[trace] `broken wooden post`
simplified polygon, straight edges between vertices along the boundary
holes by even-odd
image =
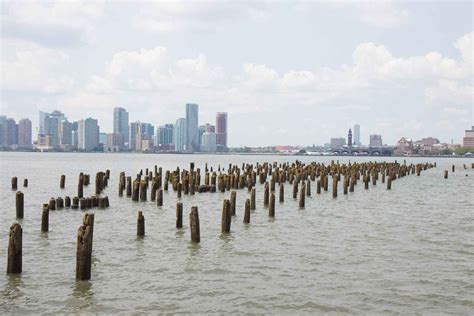
[[[245,206],[244,216],[243,223],[247,224],[250,223],[250,199],[246,199]]]
[[[255,210],[256,208],[256,192],[255,188],[252,188],[251,193],[251,203],[250,208],[251,206],[251,210]]]
[[[389,175],[387,177],[387,190],[391,190],[392,177],[393,176]]]
[[[269,203],[269,186],[267,182],[265,182],[264,191],[264,197],[263,201],[264,207],[268,207]]]
[[[143,201],[147,201],[147,185],[146,181],[140,181],[140,201],[145,202]]]
[[[28,179],[24,179],[23,183],[23,187],[28,187]]]
[[[454,174],[455,170],[455,165],[452,165],[452,171]]]
[[[16,223],[10,227],[8,248],[7,271],[8,274],[21,273],[22,271],[22,228],[20,224]]]
[[[201,242],[200,241],[200,231],[199,218],[198,207],[193,207],[191,208],[190,217],[190,223],[191,241],[197,243]]]
[[[49,209],[52,210],[56,210],[56,200],[53,198],[51,198],[49,202]]]
[[[279,202],[282,203],[284,202],[284,183],[280,183],[279,188]]]
[[[61,175],[60,180],[60,188],[63,189],[65,188],[65,175]]]
[[[317,180],[317,188],[316,193],[319,194],[321,193],[321,181],[319,180]]]
[[[93,238],[94,218],[94,214],[89,214],[85,213],[83,220],[83,224],[79,227],[77,235],[76,263],[76,280],[89,280],[91,277],[91,264],[92,250]]]
[[[333,198],[337,198],[338,188],[338,180],[337,176],[333,176],[332,189],[332,194]]]
[[[309,179],[307,179],[306,186],[306,194],[307,196],[311,196],[311,180]]]
[[[24,195],[21,191],[17,191],[16,194],[16,217],[20,219],[23,219],[24,215]]]
[[[232,191],[231,194],[230,205],[231,211],[231,215],[234,216],[236,215],[236,191]]]
[[[49,228],[49,204],[45,203],[43,206],[41,220],[41,231],[44,232],[48,232]]]
[[[180,202],[178,202],[176,206],[176,228],[178,229],[182,228],[183,224],[183,204]]]
[[[273,193],[272,192],[270,196],[269,207],[269,213],[268,213],[270,217],[275,217],[275,194]]]
[[[448,179],[448,170],[445,170],[444,173],[444,179]]]
[[[17,190],[17,177],[12,177],[11,182],[11,186],[12,190]]]
[[[221,233],[230,233],[231,221],[231,216],[232,218],[231,211],[231,204],[229,200],[225,199],[223,202],[222,216],[221,223]]]
[[[143,215],[142,211],[138,211],[137,222],[137,236],[142,237],[146,236],[145,235],[145,219]]]
[[[70,208],[71,206],[71,198],[68,196],[66,196],[64,200],[64,203],[66,208]]]
[[[303,183],[300,190],[299,203],[299,207],[301,208],[305,208],[305,187],[304,183]]]

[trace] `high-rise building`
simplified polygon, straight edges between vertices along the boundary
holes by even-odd
[[[351,129],[349,129],[348,134],[348,147],[352,147],[352,133]]]
[[[60,122],[59,129],[59,146],[63,149],[67,149],[71,147],[72,145],[72,123],[66,120],[64,120]]]
[[[173,124],[166,124],[163,126],[159,126],[157,130],[155,145],[158,146],[168,145],[173,143]]]
[[[140,148],[137,148],[137,134],[139,137],[140,143],[141,145],[141,141],[140,130],[141,122],[137,121],[138,122],[134,122],[130,123],[129,142],[129,149],[133,151],[136,150],[140,150]]]
[[[5,145],[4,135],[4,131],[6,124],[7,117],[3,115],[0,115],[0,144],[1,146]]]
[[[380,135],[372,134],[374,135],[370,135],[370,139],[369,146],[372,147],[381,147],[383,146],[382,139],[381,135]]]
[[[125,109],[120,107],[115,107],[117,108],[114,108],[113,131],[114,134],[121,134],[121,139],[124,141],[128,143],[129,139],[129,114]],[[119,145],[125,147],[126,144],[123,144]],[[119,140],[116,137],[115,140]]]
[[[470,130],[465,130],[465,135],[463,138],[463,147],[474,147],[474,126],[472,126]]]
[[[55,148],[59,147],[60,143],[59,138],[59,133],[60,123],[64,120],[66,120],[66,118],[62,112],[56,110],[50,113],[40,111],[39,114],[40,121],[39,122],[40,130],[40,134],[46,134],[51,135],[51,139],[52,145]]]
[[[215,152],[216,150],[216,133],[214,132],[207,132],[207,131],[203,133],[201,143],[201,151],[208,152]]]
[[[354,127],[354,139],[353,144],[359,146],[361,145],[360,138],[360,126],[359,124],[355,124]]]
[[[97,119],[88,118],[78,121],[78,149],[86,151],[90,151],[98,149],[99,145],[99,136],[100,132]]]
[[[187,143],[186,144],[186,150],[192,152],[199,151],[199,145],[198,112],[198,104],[190,104],[189,102],[186,106],[186,130],[187,134],[186,139]]]
[[[227,140],[228,118],[228,114],[225,112],[218,112],[216,116],[216,143],[218,148],[227,148]]]
[[[24,118],[19,121],[18,126],[18,144],[20,148],[30,148],[32,145],[32,124],[30,120],[26,118]]]
[[[330,145],[332,148],[336,148],[344,146],[346,143],[346,142],[345,138],[331,138]]]
[[[149,123],[143,123],[138,121],[130,124],[130,135],[129,146],[131,150],[139,151],[142,150],[142,140],[153,140],[154,130],[154,126]]]
[[[179,118],[176,122],[174,126],[173,137],[173,141],[176,153],[177,152],[182,152],[187,150],[186,146],[187,146],[188,141],[187,140],[187,128],[186,119],[184,118]]]

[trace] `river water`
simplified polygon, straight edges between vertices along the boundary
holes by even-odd
[[[292,199],[290,185],[285,186],[285,203],[276,205],[276,218],[270,219],[263,205],[263,187],[257,184],[257,210],[252,211],[250,225],[242,224],[247,189],[237,191],[237,216],[232,219],[231,235],[220,235],[222,202],[230,193],[206,193],[183,197],[184,229],[175,230],[176,195],[172,190],[164,193],[164,206],[159,208],[154,202],[134,202],[117,194],[119,171],[134,176],[141,169],[152,168],[155,164],[169,170],[179,167],[188,169],[191,161],[203,170],[206,162],[215,168],[233,163],[315,161],[329,163],[332,159],[347,162],[349,157],[313,157],[218,155],[83,154],[37,153],[0,153],[0,188],[1,192],[0,259],[0,313],[201,313],[354,314],[473,314],[474,272],[474,171],[471,167],[472,159],[424,158],[406,158],[407,163],[436,162],[438,167],[422,172],[420,177],[410,176],[394,181],[390,192],[380,182],[366,191],[360,182],[353,193],[333,199],[330,191],[316,195],[316,185],[312,185],[312,197],[306,199],[306,209],[299,209],[297,201]],[[40,233],[41,206],[52,197],[76,196],[78,172],[89,173],[93,181],[96,173],[110,168],[111,178],[105,193],[109,196],[111,207],[105,210],[93,209],[95,216],[92,277],[90,281],[75,282],[76,236],[84,211],[65,209],[50,212],[50,232]],[[5,274],[9,226],[15,222],[15,194],[10,185],[11,176],[18,176],[20,189],[25,195],[25,217],[20,222],[23,228],[23,272],[20,276]],[[199,206],[201,243],[197,245],[190,243],[188,215],[191,206]],[[145,239],[136,239],[136,210],[143,210],[146,222]],[[350,157],[350,161],[403,161],[403,158]],[[60,190],[59,184],[60,174],[66,174],[66,189]],[[84,188],[84,196],[93,195],[94,185]],[[29,188],[22,187],[24,177],[29,179]],[[449,179],[443,179],[444,169],[449,169]],[[452,164],[456,164],[456,173],[450,173]]]

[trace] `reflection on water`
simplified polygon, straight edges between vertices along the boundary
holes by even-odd
[[[0,261],[6,264],[9,226],[16,221],[14,212],[15,192],[10,190],[12,176],[30,179],[29,188],[20,188],[25,195],[25,217],[22,221],[23,233],[23,275],[0,274],[0,313],[88,313],[95,314],[166,313],[311,314],[326,313],[375,314],[468,314],[474,309],[472,271],[474,218],[473,209],[474,169],[461,170],[463,163],[470,167],[472,160],[407,158],[407,163],[437,162],[438,167],[422,173],[420,177],[410,176],[394,181],[390,192],[380,182],[366,190],[360,182],[353,193],[332,198],[331,190],[316,194],[316,185],[311,184],[312,196],[306,198],[306,208],[300,209],[289,185],[285,186],[285,203],[276,203],[275,218],[268,218],[268,208],[263,207],[263,186],[256,185],[256,210],[251,210],[250,224],[243,224],[244,204],[249,195],[246,189],[237,191],[236,216],[232,217],[231,234],[221,234],[222,201],[229,198],[229,192],[183,195],[183,229],[176,229],[176,192],[164,191],[163,207],[157,207],[155,202],[133,202],[125,197],[118,197],[117,187],[120,171],[134,177],[139,170],[157,165],[165,170],[187,169],[192,160],[202,171],[206,162],[216,170],[218,165],[264,162],[294,162],[294,157],[272,156],[254,156],[87,154],[0,153],[2,164],[0,171]],[[68,209],[50,211],[50,232],[40,234],[42,205],[53,196],[77,195],[77,174],[84,172],[92,175],[108,168],[112,173],[106,192],[112,206],[105,210],[91,210],[95,215],[92,276],[90,281],[75,282],[75,262],[77,231],[82,222],[83,211]],[[190,243],[189,212],[192,206],[199,206],[201,244]],[[136,210],[143,211],[146,221],[146,237],[136,237]],[[297,157],[300,161],[328,163],[335,157]],[[395,158],[351,157],[351,161],[395,160]],[[66,189],[59,189],[59,176],[66,173]],[[83,188],[86,196],[94,194],[94,185]],[[443,170],[450,170],[448,179],[443,179]],[[458,172],[451,173],[451,164],[456,164]],[[340,163],[347,163],[344,157],[339,157]]]

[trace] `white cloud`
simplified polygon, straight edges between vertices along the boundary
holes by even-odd
[[[196,31],[213,30],[217,30],[222,23],[227,23],[241,18],[256,21],[261,21],[265,20],[270,16],[266,2],[247,2],[210,0],[198,1],[188,1],[179,0],[175,1],[158,1],[146,3],[133,18],[133,25],[141,31],[154,32]]]
[[[361,2],[359,7],[360,13],[360,20],[372,26],[384,28],[392,28],[401,26],[410,22],[412,15],[407,9],[401,7],[400,4],[393,1],[381,0],[383,1],[367,1]]]
[[[425,97],[427,102],[431,104],[452,105],[469,105],[472,107],[474,103],[474,86],[467,84],[462,84],[456,81],[446,80],[439,80],[436,85],[430,87],[425,90]]]
[[[8,60],[4,55],[1,64],[1,89],[7,91],[18,91],[32,93],[54,94],[61,93],[71,90],[74,84],[74,80],[72,76],[65,74],[64,69],[69,63],[69,56],[62,51],[45,48],[34,44],[21,43],[18,47],[14,56]]]
[[[474,49],[473,48],[474,37],[474,33],[472,32],[463,36],[456,41],[454,45],[460,52],[463,59],[467,64],[471,66],[471,70],[472,72],[472,67],[474,67],[473,62]]]

